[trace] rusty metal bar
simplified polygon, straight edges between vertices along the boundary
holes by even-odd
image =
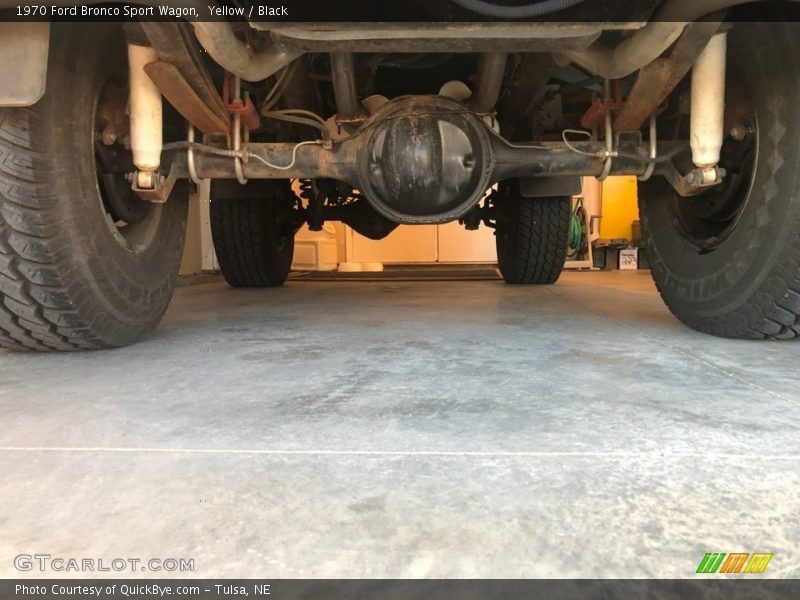
[[[481,55],[476,76],[476,90],[471,102],[472,109],[479,113],[489,113],[493,110],[499,98],[504,77],[507,60],[507,54],[503,52],[489,52]]]
[[[204,133],[220,132],[225,133],[230,130],[230,120],[227,113],[216,111],[203,101],[175,65],[162,61],[156,61],[145,66],[144,70],[165,97],[185,119]]]
[[[671,78],[675,63],[669,59],[658,59],[641,69],[628,97],[625,101],[617,115],[613,125],[614,131],[627,131],[640,129],[649,116],[658,106],[665,93],[667,85]]]
[[[359,187],[359,144],[354,140],[325,149],[322,145],[307,145],[300,147],[293,143],[250,143],[246,150],[259,158],[250,157],[244,164],[244,175],[250,179],[329,178],[343,181]],[[529,147],[522,145],[510,146],[500,142],[494,145],[492,167],[494,181],[515,177],[598,176],[603,172],[605,160],[600,155],[606,149],[605,142],[571,142],[569,146],[561,142],[539,142]],[[199,149],[195,153],[196,172],[200,178],[235,179],[234,158],[208,154]],[[648,148],[631,145],[622,150],[619,157],[613,159],[610,174],[640,175],[645,172],[649,158]],[[685,142],[664,141],[658,144],[659,155],[670,154],[680,147],[686,147]],[[185,152],[174,158],[182,174],[186,176]],[[278,168],[292,164],[290,169]]]
[[[355,60],[353,53],[338,52],[330,54],[331,73],[337,110],[337,118],[342,121],[350,121],[358,119],[363,112],[357,98],[357,93],[355,73]]]
[[[687,25],[668,57],[657,59],[640,70],[631,92],[622,107],[614,123],[614,131],[639,130],[648,119],[649,115],[665,102],[669,95],[686,75],[713,35],[719,30],[720,22],[712,20],[693,23]]]

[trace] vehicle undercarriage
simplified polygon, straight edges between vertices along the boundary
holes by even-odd
[[[340,220],[368,238],[383,239],[399,225],[460,221],[469,229],[485,226],[496,228],[500,269],[508,283],[553,283],[564,263],[570,196],[580,192],[581,177],[636,176],[640,181],[643,226],[656,282],[672,311],[693,328],[723,336],[790,338],[799,333],[800,289],[796,238],[798,149],[783,136],[799,115],[784,100],[798,90],[796,27],[780,17],[794,14],[796,3],[784,2],[770,13],[742,0],[656,0],[627,7],[639,20],[558,20],[556,15],[581,13],[581,0],[535,2],[524,6],[456,0],[445,3],[445,15],[473,13],[478,21],[307,23],[250,20],[134,21],[123,24],[34,23],[0,30],[0,39],[14,58],[0,59],[0,82],[15,76],[18,83],[0,94],[7,120],[32,119],[31,105],[73,137],[68,141],[55,136],[52,164],[87,194],[99,194],[103,228],[121,250],[115,273],[130,273],[163,256],[166,231],[183,227],[164,219],[184,219],[187,184],[210,180],[215,243],[223,271],[232,286],[277,286],[287,279],[294,233],[304,224],[319,230],[326,220]],[[47,316],[48,305],[32,300],[38,279],[27,277],[7,304],[6,345],[36,348],[99,347],[126,343],[157,322],[174,285],[174,273],[167,268],[156,283],[124,284],[112,292],[124,313],[124,294],[157,298],[144,321],[104,335],[79,315],[62,323]],[[13,275],[23,277],[25,261],[48,262],[51,249],[27,258],[14,240],[32,216],[16,216],[16,200],[7,196],[1,251],[12,257]],[[92,114],[65,113],[57,98],[62,93]],[[95,169],[92,175],[62,155],[72,153]],[[65,275],[56,273],[51,287],[63,288]],[[13,302],[39,305],[29,314]],[[90,73],[84,83],[67,75]]]

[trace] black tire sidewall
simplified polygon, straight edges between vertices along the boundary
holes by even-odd
[[[785,248],[796,235],[796,227],[800,217],[800,204],[795,200],[799,186],[800,158],[796,133],[800,124],[800,107],[795,99],[800,95],[800,82],[796,67],[788,68],[786,61],[798,56],[797,43],[785,30],[775,31],[784,24],[757,23],[736,24],[729,38],[729,72],[746,80],[758,117],[757,159],[750,192],[735,227],[712,252],[704,253],[681,232],[673,207],[680,199],[664,180],[659,177],[639,185],[640,213],[647,255],[654,278],[666,302],[676,315],[699,329],[705,328],[699,321],[729,315],[759,292],[778,266]]]
[[[515,285],[550,284],[557,282],[563,269],[566,259],[571,200],[569,196],[535,197],[530,198],[522,196],[517,178],[500,182],[493,204],[495,208],[496,242],[498,268],[506,283]]]
[[[498,268],[508,283],[518,278],[516,271],[519,267],[520,260],[518,248],[519,230],[519,221],[522,199],[518,192],[518,186],[515,180],[499,183],[498,192],[500,199],[496,206],[497,214],[495,237]]]
[[[98,96],[112,69],[118,68],[125,55],[125,38],[120,26],[89,24],[60,24],[54,28],[50,52],[47,91],[40,104],[42,131],[34,132],[36,139],[52,139],[49,152],[56,167],[51,184],[59,185],[57,209],[63,220],[62,234],[69,250],[68,261],[87,285],[82,293],[90,297],[88,307],[94,314],[85,316],[95,323],[95,335],[110,345],[123,345],[136,339],[157,324],[170,301],[176,282],[184,243],[188,205],[188,183],[179,181],[167,202],[156,207],[157,221],[153,226],[152,240],[134,252],[120,244],[107,223],[98,185],[93,146],[94,115]]]
[[[267,247],[265,261],[269,268],[271,276],[276,285],[281,285],[286,281],[290,272],[294,254],[294,233],[289,234],[280,220],[279,212],[282,207],[278,204],[285,200],[279,190],[279,186],[276,186],[276,197],[267,201],[264,213],[264,231],[270,242]],[[288,193],[292,193],[289,188]]]
[[[286,281],[290,272],[294,254],[295,227],[290,224],[290,200],[294,193],[288,180],[260,180],[239,187],[230,181],[211,183],[211,231],[219,265],[226,280],[232,287],[279,287]]]

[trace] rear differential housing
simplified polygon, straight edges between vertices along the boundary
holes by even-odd
[[[404,96],[387,103],[373,115],[366,127],[370,133],[363,137],[359,155],[359,177],[365,197],[380,214],[398,223],[441,223],[459,219],[475,205],[490,185],[491,169],[491,145],[486,127],[478,117],[450,99],[436,96]]]

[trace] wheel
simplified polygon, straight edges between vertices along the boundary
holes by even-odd
[[[171,298],[176,282],[185,235],[188,187],[178,185],[166,204],[154,205],[133,195],[124,174],[132,170],[131,156],[121,143],[104,143],[101,138],[104,127],[115,126],[121,138],[127,125],[124,108],[127,101],[126,48],[121,28],[53,24],[46,94],[33,108],[0,108],[0,346],[17,350],[61,350],[96,349],[126,345],[141,338],[158,324]]]
[[[691,328],[721,337],[788,339],[800,335],[800,150],[795,126],[800,122],[800,105],[794,100],[800,92],[800,48],[793,24],[775,23],[737,23],[729,35],[726,119],[731,134],[725,138],[720,165],[728,171],[727,181],[720,188],[689,199],[678,196],[664,181],[656,179],[640,186],[640,215],[646,252],[657,288],[672,313]],[[682,168],[689,169],[690,157],[684,155]]]
[[[507,284],[552,284],[558,280],[566,259],[570,221],[570,197],[526,198],[520,195],[517,180],[500,182],[492,201],[496,216],[496,245],[499,271]]]
[[[279,287],[286,281],[292,264],[295,232],[299,226],[297,219],[296,200],[288,181],[277,180],[253,181],[244,186],[227,182],[216,182],[212,185],[211,228],[216,255],[225,280],[233,287]]]

